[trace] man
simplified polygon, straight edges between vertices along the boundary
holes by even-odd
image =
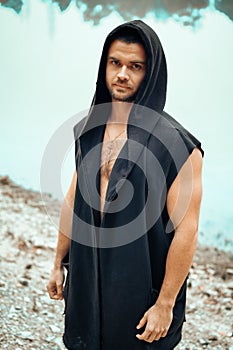
[[[50,297],[58,300],[65,299],[65,330],[63,339],[67,349],[110,350],[171,350],[180,342],[185,313],[186,280],[196,246],[202,188],[201,181],[202,153],[200,142],[171,117],[163,111],[166,97],[167,74],[165,57],[159,39],[153,30],[142,21],[136,20],[119,26],[109,34],[105,42],[100,64],[95,95],[88,116],[74,127],[76,163],[76,171],[62,207],[55,264],[47,287]],[[63,291],[64,274],[63,266],[67,267],[68,273]]]

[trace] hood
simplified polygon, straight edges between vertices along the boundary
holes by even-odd
[[[74,129],[75,139],[98,126],[98,141],[94,133],[90,138],[87,138],[87,151],[98,142],[101,142],[104,134],[104,127],[111,112],[111,103],[112,99],[106,84],[106,71],[107,59],[109,48],[115,37],[115,35],[119,30],[122,34],[122,29],[133,28],[139,35],[143,44],[147,57],[146,71],[145,76],[138,89],[134,103],[129,116],[127,128],[127,135],[129,139],[132,139],[145,145],[150,133],[162,117],[164,127],[176,130],[187,140],[201,149],[200,142],[179,123],[168,114],[164,110],[166,100],[167,82],[167,67],[165,55],[159,39],[153,29],[141,20],[134,20],[125,23],[115,28],[107,37],[104,44],[98,72],[98,76],[96,84],[96,89],[89,112],[82,124],[78,127]],[[139,129],[145,132],[139,132]]]
[[[147,107],[158,112],[162,112],[166,101],[167,77],[167,70],[166,61],[163,49],[159,39],[155,32],[150,27],[140,20],[135,20],[123,24],[114,29],[107,37],[105,41],[100,62],[95,94],[92,105],[94,105],[111,102],[111,98],[106,85],[106,68],[108,51],[112,42],[112,38],[118,31],[122,31],[123,28],[134,28],[141,38],[147,57],[146,73],[137,93],[135,101],[135,104]]]

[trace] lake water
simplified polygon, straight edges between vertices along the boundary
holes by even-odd
[[[40,190],[40,166],[45,148],[55,130],[70,117],[89,107],[94,92],[98,66],[103,43],[108,32],[124,20],[115,12],[101,20],[99,25],[95,26],[85,21],[73,2],[65,12],[60,11],[58,7],[41,1],[36,0],[25,3],[21,13],[17,14],[11,9],[0,7],[0,108],[1,128],[0,151],[0,174],[7,174],[14,180],[27,188]],[[232,92],[233,88],[232,64],[233,60],[233,24],[226,15],[210,8],[202,12],[202,19],[197,27],[183,26],[173,18],[157,19],[150,13],[143,19],[156,30],[161,40],[166,54],[168,66],[168,89],[166,111],[172,115],[202,141],[205,154],[203,174],[204,190],[200,222],[200,242],[233,251],[233,215],[232,211],[233,187],[231,176],[233,172],[232,158],[233,140],[232,134],[233,120],[232,116],[233,108]],[[66,192],[74,167],[73,148],[62,165],[62,189]]]

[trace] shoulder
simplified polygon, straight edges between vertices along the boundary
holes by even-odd
[[[182,186],[189,189],[191,193],[195,189],[200,185],[201,187],[202,179],[201,181],[202,175],[202,156],[201,151],[197,148],[195,148],[184,163],[177,175],[177,176],[171,187],[180,186]]]
[[[196,147],[190,155],[189,158],[193,165],[197,166],[201,166],[202,164],[202,153],[200,149]]]
[[[202,156],[204,155],[204,152],[202,148],[201,141],[199,140],[188,130],[175,119],[171,116],[165,112],[162,112],[162,116],[161,120],[164,127],[164,130],[167,130],[168,135],[173,139],[173,146],[178,149],[179,149],[179,147],[177,148],[177,144],[183,146],[181,145],[185,145],[185,147],[188,151],[189,154],[193,154],[192,153],[195,148],[198,148]]]
[[[190,162],[194,176],[200,174],[201,174],[202,168],[203,159],[201,150],[200,149],[196,147],[192,152],[189,157],[188,160]]]
[[[159,160],[166,176],[167,188],[169,189],[185,164],[186,164],[185,169],[193,169],[196,175],[200,177],[202,164],[202,157],[204,153],[201,146],[201,142],[178,122],[173,118],[164,112],[163,112],[155,127],[156,131],[156,136],[159,140],[160,148],[156,147],[158,143],[154,143],[152,149],[159,154]],[[193,176],[192,172],[188,173]]]

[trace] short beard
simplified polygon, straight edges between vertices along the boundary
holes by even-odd
[[[111,97],[117,101],[122,102],[134,102],[136,98],[136,94],[135,93],[131,95],[130,95],[120,98],[117,96],[109,89],[109,94],[110,92]]]

